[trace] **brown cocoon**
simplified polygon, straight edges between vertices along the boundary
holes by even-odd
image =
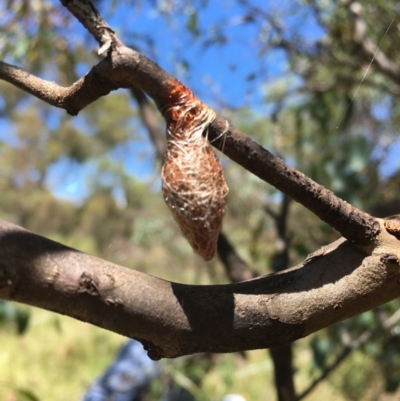
[[[167,148],[164,165],[162,171],[162,189],[164,198],[183,234],[188,240],[193,249],[207,261],[213,258],[216,252],[217,241],[222,225],[222,221],[225,211],[225,200],[228,190],[223,174],[223,170],[208,141],[203,135],[209,125],[215,118],[215,113],[195,97],[192,92],[178,81],[170,94],[170,103],[164,113],[167,124]]]

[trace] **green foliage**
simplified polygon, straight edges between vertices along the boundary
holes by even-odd
[[[21,401],[40,401],[40,398],[34,394],[34,392],[30,389],[18,388],[16,392]]]
[[[399,386],[400,364],[398,360],[398,356],[400,351],[400,339],[398,334],[388,338],[381,342],[382,351],[378,357],[382,371],[382,375],[384,379],[385,383],[385,391],[392,393],[396,391]]]
[[[23,401],[36,397],[42,401],[79,399],[85,388],[109,363],[124,340],[122,337],[78,321],[33,308],[27,308],[31,316],[29,330],[23,337],[13,335],[9,331],[0,330],[0,337],[2,341],[2,351],[0,355],[0,400],[14,399]]]
[[[334,341],[329,337],[320,335],[316,335],[312,337],[310,344],[313,355],[314,366],[311,367],[313,371],[316,368],[323,369],[326,367],[328,358],[332,355],[336,347],[335,341]]]
[[[28,309],[23,307],[19,307],[9,302],[4,301],[0,299],[0,328],[11,325],[15,326],[15,330],[18,335],[23,335],[27,330],[29,326],[30,317],[30,313]]]
[[[376,372],[374,371],[372,361],[365,355],[360,352],[355,352],[351,360],[351,364],[345,365],[340,372],[341,376],[339,380],[338,386],[345,395],[347,400],[354,400],[354,401],[363,399],[363,397],[367,390],[367,383],[376,383],[373,379]]]

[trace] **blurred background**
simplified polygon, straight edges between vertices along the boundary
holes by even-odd
[[[381,217],[400,213],[400,141],[397,131],[400,127],[400,4],[395,0],[358,2],[341,0],[223,0],[219,1],[147,0],[130,1],[100,0],[94,2],[101,14],[127,45],[139,50],[193,90],[196,95],[257,142],[354,205]],[[165,141],[165,127],[151,100],[139,91],[117,91],[91,105],[74,118],[0,80],[0,217],[80,250],[157,277],[190,284],[228,283],[281,270],[300,262],[319,247],[336,239],[338,235],[309,212],[220,154],[229,188],[228,209],[219,246],[219,256],[207,264],[194,254],[168,213],[160,191],[160,170]],[[205,355],[160,361],[165,378],[152,381],[145,400],[159,400],[166,381],[182,386],[198,400],[218,400],[228,393],[240,393],[248,400],[399,400],[400,350],[399,300],[395,301],[348,320],[282,348],[223,355]],[[126,339],[113,333],[50,312],[0,301],[0,399],[8,401],[77,401],[91,383],[111,362]],[[8,0],[0,3],[0,59],[64,86],[70,85],[98,62],[96,43],[56,0]]]

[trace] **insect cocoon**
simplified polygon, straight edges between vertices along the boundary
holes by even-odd
[[[162,190],[164,199],[183,234],[187,239],[194,250],[207,261],[215,257],[218,237],[222,226],[222,222],[226,207],[225,198],[228,192],[228,188],[225,181],[222,168],[218,159],[213,152],[208,141],[203,135],[209,125],[216,117],[215,112],[197,99],[190,90],[178,82],[170,94],[170,105],[166,109],[164,113],[167,124],[167,149],[162,170]]]

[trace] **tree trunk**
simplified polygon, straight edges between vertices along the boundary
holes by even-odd
[[[289,344],[282,347],[276,348],[272,348],[269,350],[274,366],[274,373],[275,385],[277,393],[277,401],[296,401],[296,397],[293,378],[292,355],[292,344]]]
[[[278,401],[296,401],[296,396],[293,377],[292,357],[292,343],[282,347],[272,348],[269,350],[274,366],[274,377]],[[289,212],[290,198],[284,194],[278,214],[274,214],[274,218],[276,233],[276,244],[275,251],[271,258],[271,267],[274,272],[279,272],[289,268],[289,240],[287,234],[287,223]]]

